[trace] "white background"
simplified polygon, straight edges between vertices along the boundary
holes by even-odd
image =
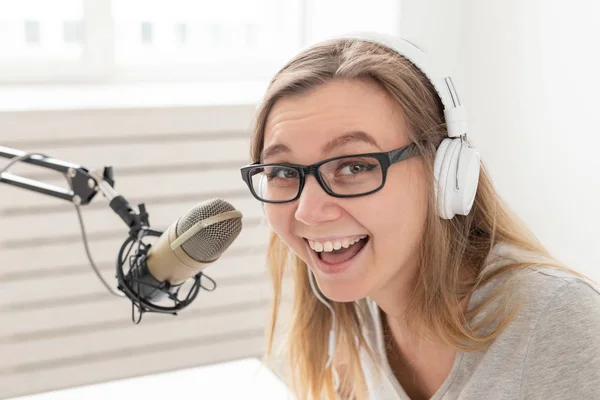
[[[442,0],[404,1],[401,28],[402,36],[412,37],[421,42],[441,62],[445,62],[460,82],[470,122],[470,137],[479,148],[501,195],[542,241],[562,262],[600,281],[600,250],[598,244],[600,237],[600,158],[597,153],[600,142],[600,115],[598,111],[600,87],[600,55],[597,42],[600,37],[600,3],[592,0],[579,0],[568,2],[557,0],[520,0],[447,2]]]

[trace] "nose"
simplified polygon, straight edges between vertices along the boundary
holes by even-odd
[[[297,207],[295,213],[295,219],[309,226],[315,226],[320,224],[338,219],[341,215],[341,208],[335,203],[335,198],[327,194],[319,184],[314,176],[307,176],[303,190],[297,202]]]

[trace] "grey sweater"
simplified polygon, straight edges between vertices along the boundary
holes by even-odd
[[[547,268],[535,267],[526,277],[521,287],[531,295],[516,318],[485,351],[464,353],[458,352],[449,376],[431,399],[490,400],[511,399],[543,400],[560,399],[600,399],[600,289],[589,282],[570,274]],[[367,314],[364,331],[368,342],[378,355],[384,372],[383,376],[378,375],[370,360],[363,351],[363,366],[370,389],[371,399],[408,400],[409,398],[391,372],[385,354],[379,309],[371,299],[363,299],[359,305]],[[491,285],[476,292],[469,301],[471,305],[485,297],[495,286]]]

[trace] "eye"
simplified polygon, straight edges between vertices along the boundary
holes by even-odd
[[[298,177],[298,172],[292,168],[282,167],[273,167],[266,171],[265,170],[268,180],[279,179],[293,179]]]
[[[376,167],[375,165],[369,163],[358,161],[351,161],[340,165],[338,170],[340,174],[345,175],[356,175],[365,172],[369,171]]]

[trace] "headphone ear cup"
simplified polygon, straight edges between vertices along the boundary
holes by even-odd
[[[448,216],[446,202],[447,181],[452,152],[456,145],[456,139],[447,138],[442,141],[437,150],[434,165],[434,176],[435,180],[434,187],[437,210],[436,211],[441,218],[448,219],[452,218],[452,216]]]
[[[472,208],[477,191],[480,171],[480,155],[478,151],[466,145],[461,145],[460,152],[460,156],[458,168],[459,180],[459,190],[453,193],[451,208],[454,213],[462,215],[468,215]]]
[[[438,214],[441,218],[448,219],[453,218],[455,214],[464,215],[468,215],[473,205],[478,185],[480,166],[480,155],[476,150],[467,146],[462,143],[461,139],[454,139],[446,138],[439,147],[434,165],[434,170],[436,178],[436,202],[438,209]]]

